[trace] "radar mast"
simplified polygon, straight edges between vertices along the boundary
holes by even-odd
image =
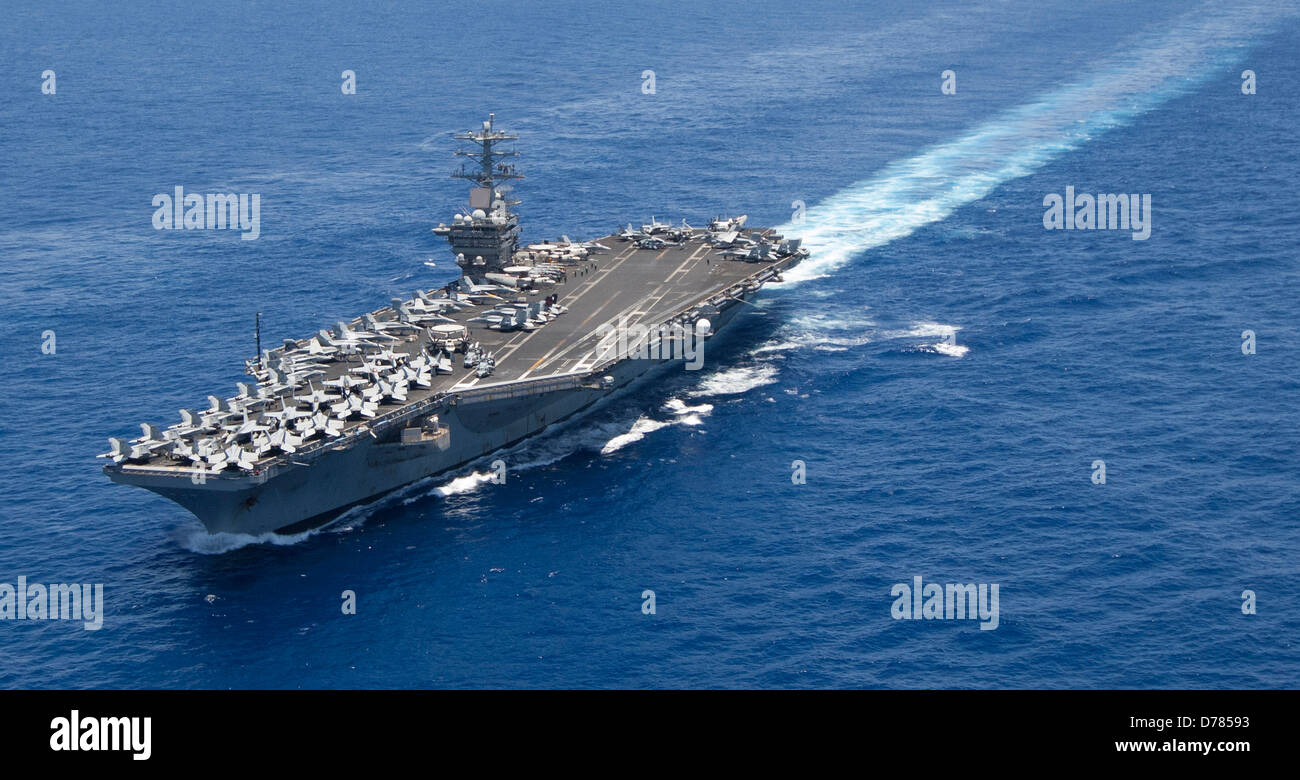
[[[495,114],[490,114],[480,129],[455,133],[452,138],[474,144],[471,148],[457,149],[456,156],[473,159],[478,165],[462,165],[460,169],[452,172],[451,177],[471,181],[467,214],[456,214],[451,226],[441,224],[432,231],[449,239],[463,275],[492,273],[512,264],[518,240],[518,215],[509,210],[520,201],[508,199],[512,188],[504,183],[523,178],[514,165],[504,161],[519,155],[518,151],[498,149],[498,143],[517,140],[517,136],[494,127]]]

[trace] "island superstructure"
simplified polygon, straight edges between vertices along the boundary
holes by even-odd
[[[115,482],[147,488],[189,509],[211,533],[289,533],[323,524],[344,511],[418,480],[464,466],[582,412],[606,396],[658,367],[690,368],[683,355],[716,334],[761,288],[808,255],[798,241],[745,225],[746,217],[716,218],[704,230],[652,221],[587,243],[562,239],[519,246],[520,228],[509,183],[522,178],[511,161],[517,153],[497,146],[516,137],[497,129],[492,115],[479,129],[454,136],[471,145],[457,153],[474,161],[452,174],[472,182],[466,209],[432,231],[448,239],[462,275],[436,292],[422,291],[303,339],[289,339],[246,363],[253,382],[241,383],[235,396],[209,395],[207,409],[181,411],[181,422],[164,428],[145,423],[136,439],[111,438],[104,471]]]

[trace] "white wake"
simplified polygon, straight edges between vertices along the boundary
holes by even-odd
[[[1083,80],[1065,86],[1033,102],[1005,112],[952,141],[935,146],[911,158],[891,163],[871,178],[852,185],[807,209],[804,224],[786,223],[777,231],[802,238],[812,257],[785,275],[787,284],[826,276],[862,252],[907,236],[922,227],[944,219],[961,207],[984,197],[1005,182],[1031,174],[1059,156],[1197,86],[1233,59],[1251,35],[1267,29],[1274,12],[1264,9],[1226,9],[1210,5],[1189,13],[1206,18],[1167,32],[1139,37],[1122,53],[1113,55]]]

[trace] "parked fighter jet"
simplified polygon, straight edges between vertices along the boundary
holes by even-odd
[[[369,350],[380,348],[377,344],[369,340],[339,337],[331,334],[328,330],[322,329],[314,340],[318,339],[324,348],[333,350],[344,355],[360,355]]]
[[[406,402],[408,386],[404,380],[381,379],[378,383],[365,391],[366,398],[372,402],[384,399],[399,403]]]
[[[476,283],[469,276],[463,276],[453,283],[461,296],[484,295],[513,294],[514,290],[495,284]]]
[[[242,420],[234,423],[226,423],[221,426],[232,438],[249,437],[257,433],[265,433],[270,431],[271,427],[263,423],[260,415],[256,418],[251,418],[245,410]]]
[[[528,245],[525,250],[535,259],[543,259],[548,258],[573,261],[586,259],[592,252],[601,251],[608,251],[607,247],[597,243],[591,242],[582,243],[574,242],[567,235],[554,242],[546,241]]]
[[[204,433],[209,433],[215,430],[215,426],[211,426],[205,425],[201,418],[193,412],[187,409],[180,409],[180,415],[183,421],[172,428],[176,431],[178,437],[183,438]]]
[[[378,404],[367,400],[355,393],[350,393],[341,400],[330,407],[331,413],[339,419],[345,420],[358,413],[365,417],[373,418],[378,410]]]
[[[202,424],[206,427],[216,428],[221,426],[225,421],[238,415],[231,407],[227,401],[216,396],[208,396],[211,408],[201,413]]]
[[[263,416],[272,419],[277,420],[281,426],[287,425],[298,419],[309,418],[313,415],[311,412],[297,408],[296,405],[292,407],[288,406],[283,396],[281,400],[280,410],[265,411]]]
[[[326,387],[344,391],[348,390],[354,387],[363,386],[369,384],[366,379],[344,374],[336,379],[328,380],[323,380],[321,384]]]
[[[196,452],[196,446],[183,439],[179,439],[173,443],[169,453],[172,458],[180,461],[197,462],[202,459]]]
[[[430,296],[422,290],[418,290],[414,298],[409,301],[403,301],[398,298],[392,299],[394,309],[399,311],[403,308],[407,309],[410,313],[418,315],[426,315],[439,314],[449,311],[459,311],[464,307],[458,297],[438,297]]]
[[[669,246],[679,246],[681,242],[677,240],[670,240],[656,236],[641,239],[636,242],[636,246],[643,249],[656,250],[665,248]]]
[[[298,382],[283,376],[274,368],[268,365],[262,374],[263,378],[260,380],[267,394],[275,396],[281,395],[287,391],[295,390],[299,385]]]
[[[110,437],[108,440],[110,444],[110,452],[101,454],[97,457],[111,458],[114,463],[120,463],[125,460],[146,460],[155,452],[171,445],[171,443],[163,440],[140,443],[130,443],[118,438]]]
[[[333,362],[339,360],[341,351],[338,347],[328,346],[328,338],[324,341],[318,337],[312,337],[304,342],[302,346],[283,352],[279,364],[280,369],[287,372],[292,372],[292,366],[301,360]]]
[[[310,392],[307,396],[294,396],[293,400],[298,403],[311,405],[312,409],[316,410],[323,404],[335,402],[341,399],[339,395],[327,393],[325,391],[316,389],[309,380],[308,385]]]
[[[229,399],[232,408],[241,411],[254,411],[264,407],[272,401],[273,397],[260,385],[255,388],[243,382],[237,382],[238,391],[237,395]]]
[[[332,437],[336,437],[342,434],[345,424],[343,420],[333,418],[323,412],[318,411],[308,419],[301,420],[294,426],[300,437],[305,440],[320,434]]]
[[[376,332],[360,331],[356,331],[352,329],[345,323],[341,321],[336,324],[336,332],[339,338],[350,341],[371,342],[395,342],[400,340],[397,337],[387,334]]]
[[[648,237],[649,234],[642,231],[634,229],[630,222],[626,228],[620,229],[616,234],[619,239],[627,241],[634,241]]]
[[[512,307],[500,307],[467,321],[472,322],[480,322],[489,328],[504,331],[511,331],[520,329],[527,321],[526,311],[517,308]]]
[[[563,247],[567,247],[577,250],[585,250],[586,253],[609,251],[609,248],[597,242],[573,242],[568,235],[562,235],[559,244]]]
[[[281,427],[271,432],[268,438],[268,444],[270,448],[278,449],[283,452],[287,453],[291,453],[295,452],[297,447],[303,443],[303,440],[297,436],[288,428]]]
[[[403,352],[395,352],[387,348],[383,348],[366,354],[366,363],[387,363],[391,365],[402,363],[409,359],[409,355]]]
[[[733,218],[727,218],[717,217],[710,221],[709,227],[709,231],[717,233],[724,233],[734,231],[738,231],[743,227],[747,220],[747,215],[743,215]]]
[[[432,386],[432,375],[428,364],[417,366],[413,364],[399,365],[392,376],[395,380],[407,383],[414,383],[423,388],[428,388]],[[446,373],[450,373],[450,362],[448,361]]]
[[[250,471],[255,468],[255,455],[236,443],[232,443],[224,452],[224,458],[223,467],[226,465],[234,465],[243,470]]]
[[[720,253],[724,257],[732,257],[749,262],[758,262],[768,258],[773,248],[771,244],[755,233],[749,241],[749,247],[740,247],[726,250]]]
[[[420,326],[414,323],[401,321],[401,319],[389,321],[382,321],[375,318],[373,314],[367,313],[363,317],[367,327],[376,332],[386,332],[390,331],[399,332],[410,332],[419,330]]]
[[[671,229],[666,232],[667,238],[680,244],[692,238],[696,231],[687,224],[683,219],[681,227]]]
[[[656,218],[652,216],[652,221],[648,224],[641,225],[641,232],[647,236],[654,235],[671,229],[671,224],[658,222]]]

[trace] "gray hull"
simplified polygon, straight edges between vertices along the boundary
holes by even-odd
[[[411,483],[461,467],[545,430],[549,426],[577,415],[661,365],[664,370],[684,370],[680,360],[625,359],[604,369],[600,383],[531,392],[514,397],[451,398],[421,413],[420,419],[436,414],[443,433],[430,441],[404,442],[396,429],[380,437],[361,436],[345,447],[331,449],[306,464],[293,464],[255,474],[225,473],[204,476],[203,484],[194,484],[192,479],[145,471],[107,470],[114,481],[146,488],[176,502],[194,514],[210,532],[259,535],[271,532],[287,533],[325,524],[348,508],[371,501]],[[730,322],[742,305],[739,301],[718,309],[713,319],[715,333]]]

